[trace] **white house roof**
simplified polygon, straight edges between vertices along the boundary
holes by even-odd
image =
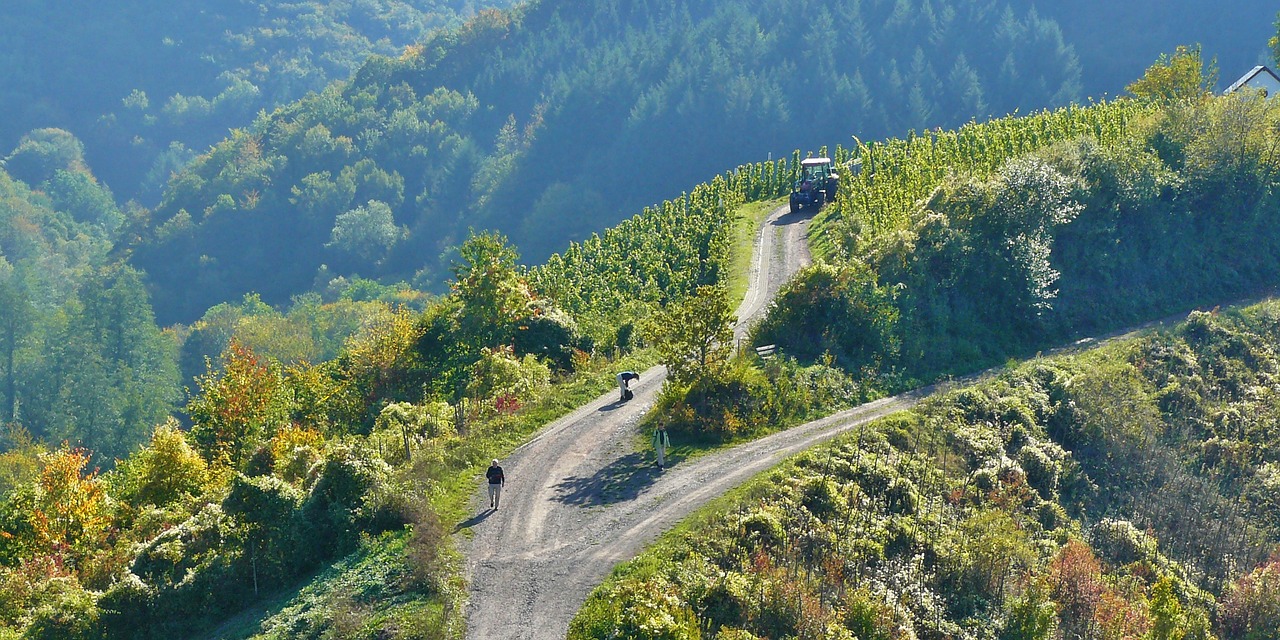
[[[1243,87],[1255,87],[1273,91],[1280,87],[1280,77],[1267,67],[1263,65],[1258,65],[1230,86],[1225,93],[1232,93]]]

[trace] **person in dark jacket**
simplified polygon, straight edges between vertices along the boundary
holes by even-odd
[[[631,382],[640,380],[640,375],[633,371],[624,371],[617,374],[617,379],[620,391],[620,401],[625,401],[630,400],[633,396],[630,386]]]
[[[498,509],[502,488],[505,484],[505,478],[503,470],[497,459],[493,459],[491,465],[487,470],[486,475],[488,482],[488,489],[491,509],[496,510]]]

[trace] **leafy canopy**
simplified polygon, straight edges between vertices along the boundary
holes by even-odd
[[[658,350],[661,360],[667,364],[672,380],[679,384],[686,384],[721,371],[727,363],[733,347],[731,326],[736,320],[731,308],[726,289],[719,285],[698,286],[694,295],[679,303],[670,304],[652,317],[645,325],[645,331]]]
[[[518,254],[503,235],[491,232],[472,234],[459,248],[459,261],[451,268],[455,279],[451,286],[462,306],[459,316],[460,327],[464,335],[475,340],[474,344],[481,347],[495,347],[504,342],[509,335],[512,324],[526,313],[532,297],[528,285],[517,270]]]
[[[1163,54],[1146,72],[1143,77],[1126,86],[1126,90],[1141,99],[1162,102],[1171,102],[1202,97],[1211,93],[1217,79],[1217,64],[1216,59],[1210,61],[1206,70],[1200,45],[1192,47],[1179,46],[1173,55]]]

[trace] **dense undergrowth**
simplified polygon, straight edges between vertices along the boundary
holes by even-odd
[[[572,625],[572,638],[955,638],[1268,638],[1280,631],[1280,574],[1272,554],[1280,541],[1280,507],[1274,496],[1278,479],[1276,376],[1280,366],[1280,303],[1270,302],[1239,311],[1194,313],[1180,325],[1069,356],[1035,359],[975,385],[950,391],[794,459],[669,535],[597,590]]]

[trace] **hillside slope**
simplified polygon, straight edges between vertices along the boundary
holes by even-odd
[[[7,154],[32,129],[56,127],[67,130],[86,142],[88,161],[123,200],[138,198],[149,206],[157,202],[170,174],[235,127],[245,125],[260,111],[291,102],[334,81],[345,80],[371,55],[398,55],[405,46],[424,38],[434,29],[457,25],[480,8],[509,6],[510,0],[474,3],[456,0],[362,0],[354,2],[285,2],[278,0],[234,0],[222,3],[140,0],[110,4],[67,0],[52,2],[13,0],[0,4],[0,23],[6,24],[6,37],[0,40],[0,112],[7,114],[0,126],[0,154]]]
[[[1181,325],[1129,336],[1096,349],[1014,365],[989,380],[952,390],[788,461],[653,546],[597,590],[573,623],[569,638],[770,637],[943,638],[975,635],[1003,638],[1266,638],[1280,632],[1277,564],[1273,551],[1280,538],[1277,525],[1274,379],[1280,304],[1273,300],[1246,309],[1192,313]]]
[[[1193,302],[1207,304],[1256,294],[1280,283],[1280,264],[1275,259],[1278,167],[1271,127],[1280,120],[1280,106],[1253,92],[1214,98],[1195,90],[1166,104],[1126,100],[1084,108],[1071,108],[864,146],[860,151],[865,169],[814,224],[830,259],[845,279],[832,285],[824,272],[803,273],[756,336],[807,360],[829,351],[844,368],[927,379],[1034,353],[1049,345],[1167,315]]]
[[[153,276],[159,313],[164,321],[188,319],[214,303],[257,290],[271,303],[310,287],[324,264],[324,275],[412,278],[426,288],[443,280],[438,256],[473,227],[501,229],[533,262],[647,204],[655,193],[676,193],[730,165],[847,139],[852,130],[865,137],[1065,102],[1080,96],[1080,69],[1054,22],[1025,7],[959,6],[919,12],[913,3],[839,1],[805,16],[779,0],[754,0],[748,3],[624,2],[591,5],[545,0],[504,13],[484,13],[461,30],[437,34],[399,59],[375,58],[352,81],[262,117],[203,156],[173,181],[154,215],[155,231],[137,246],[134,260]],[[346,242],[339,224],[353,226],[363,219],[363,245]]]
[[[667,376],[662,366],[643,371],[633,399],[622,404],[611,391],[548,427],[502,462],[510,480],[499,511],[485,511],[478,496],[470,502],[477,513],[466,522],[468,575],[467,638],[563,638],[571,617],[589,593],[618,561],[627,558],[698,503],[718,494],[728,483],[751,472],[748,465],[717,462],[708,468],[734,468],[734,473],[719,474],[719,484],[706,482],[706,473],[681,466],[663,474],[652,468],[643,452],[634,450],[636,425],[651,410]],[[794,232],[808,221],[781,208],[772,212],[756,235],[755,264],[746,295],[736,312],[741,327],[762,315],[772,292],[808,260],[804,236]],[[755,453],[739,454],[747,458],[759,458]]]

